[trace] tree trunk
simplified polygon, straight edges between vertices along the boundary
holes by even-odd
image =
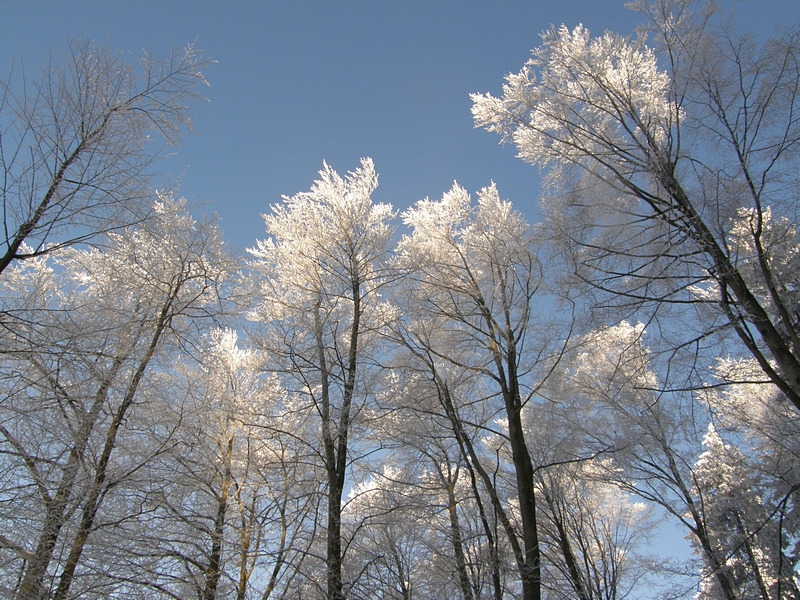
[[[228,498],[230,486],[232,482],[231,464],[234,436],[231,436],[227,443],[223,467],[224,465],[223,479],[217,505],[217,512],[214,523],[214,529],[212,535],[212,547],[208,566],[205,572],[205,585],[202,596],[203,600],[214,600],[221,572],[220,571],[223,549],[225,520],[228,506]]]
[[[544,488],[544,498],[550,510],[552,520],[555,525],[558,536],[558,541],[561,552],[565,560],[570,581],[574,590],[579,600],[590,600],[590,596],[586,592],[568,534],[565,527],[564,520],[555,500],[545,486]],[[608,590],[610,593],[610,597],[616,597],[616,589]]]
[[[492,479],[483,466],[473,446],[472,441],[464,431],[446,384],[435,375],[440,401],[449,419],[465,461],[471,464],[480,477],[489,495],[496,513],[506,534],[516,560],[521,580],[523,576],[525,561],[525,556],[514,528],[503,506]]]
[[[140,383],[160,341],[162,335],[170,321],[173,303],[182,285],[177,284],[171,292],[160,312],[156,327],[147,350],[134,373],[121,403],[108,430],[105,443],[90,492],[84,504],[81,521],[72,545],[53,600],[64,600],[67,596],[78,564],[93,526],[96,515],[104,496],[108,465],[113,451],[116,446],[116,437],[126,413],[132,404]]]
[[[509,411],[508,417],[509,437],[515,471],[523,534],[525,558],[522,572],[523,596],[524,600],[541,600],[541,577],[540,554],[537,525],[536,503],[532,462],[525,442],[519,408],[506,406]]]
[[[448,499],[448,512],[450,523],[451,537],[457,569],[459,576],[459,582],[464,600],[473,600],[472,588],[471,583],[467,569],[463,548],[463,543],[460,524],[457,509],[457,503],[454,492],[455,488],[455,481],[451,482],[446,482],[447,495]]]
[[[62,527],[69,517],[65,514],[90,436],[106,398],[109,389],[125,361],[126,356],[117,356],[114,361],[108,374],[101,384],[96,393],[89,411],[82,422],[63,470],[57,491],[52,498],[45,498],[45,511],[44,520],[36,549],[28,563],[18,594],[19,600],[38,600],[46,595],[43,585],[43,580],[51,560],[53,551]]]
[[[315,326],[317,334],[318,353],[322,380],[322,425],[328,483],[328,505],[327,528],[326,564],[327,600],[343,600],[341,529],[341,503],[345,484],[347,464],[348,436],[350,421],[350,410],[354,393],[358,351],[358,340],[361,312],[360,281],[355,277],[351,282],[353,309],[345,379],[338,422],[334,424],[330,411],[330,382],[322,332],[322,325],[318,303],[315,312]]]

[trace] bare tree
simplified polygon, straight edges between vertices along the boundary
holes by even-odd
[[[281,431],[293,429],[281,422],[284,417],[276,408],[288,401],[275,380],[260,373],[262,358],[252,349],[240,347],[234,330],[212,330],[201,344],[199,357],[185,357],[154,383],[152,392],[170,397],[169,405],[160,407],[160,424],[139,434],[168,449],[148,465],[146,482],[141,488],[151,508],[146,518],[126,525],[124,533],[140,550],[135,559],[138,571],[130,581],[130,589],[145,587],[176,597],[221,598],[267,597],[284,589],[309,542],[310,520],[318,503],[319,471],[307,468],[302,445]],[[295,421],[295,435],[300,432]]]
[[[261,341],[270,351],[289,391],[299,397],[303,408],[296,408],[319,423],[319,439],[304,440],[313,448],[326,474],[327,498],[326,547],[324,554],[326,572],[325,593],[328,600],[341,600],[345,593],[342,578],[343,547],[341,509],[353,445],[351,438],[354,426],[372,392],[367,385],[366,354],[377,337],[374,332],[383,318],[378,291],[385,280],[392,229],[388,224],[394,215],[390,205],[372,203],[371,196],[377,186],[377,176],[371,159],[363,159],[360,168],[343,178],[326,164],[310,191],[285,198],[265,219],[270,238],[251,251],[259,259],[252,266],[264,275],[259,281],[259,304],[250,317],[263,323],[265,331]]]
[[[43,258],[13,266],[7,274],[6,298],[15,305],[15,320],[4,329],[2,360],[4,397],[0,407],[5,425],[0,432],[4,458],[0,466],[5,482],[15,481],[14,514],[6,514],[12,526],[2,547],[12,551],[19,581],[9,586],[20,599],[66,598],[80,573],[79,566],[99,522],[125,520],[130,513],[104,515],[103,508],[125,480],[143,465],[129,454],[117,462],[120,447],[129,442],[126,425],[136,421],[137,401],[152,369],[170,340],[185,340],[204,318],[219,314],[218,286],[231,265],[223,250],[215,225],[197,223],[186,213],[184,204],[165,197],[154,209],[156,216],[145,225],[106,235],[107,249],[67,249],[51,257],[60,265],[56,274]]]
[[[413,228],[411,234],[403,239],[398,250],[401,262],[409,272],[409,295],[420,318],[410,331],[400,334],[404,342],[434,374],[443,407],[464,453],[464,458],[478,470],[514,552],[525,599],[538,600],[541,596],[541,558],[533,464],[523,428],[522,410],[530,410],[532,370],[547,352],[541,348],[530,353],[533,302],[542,280],[542,271],[533,247],[529,227],[508,202],[501,200],[494,185],[480,190],[477,208],[464,188],[455,185],[439,202],[423,200],[403,214],[404,222]],[[489,420],[485,434],[495,436],[510,447],[514,490],[518,500],[521,531],[516,531],[488,470],[481,469],[472,434],[467,434],[446,379],[437,364],[450,366],[470,372],[485,380],[488,393],[499,401],[489,412],[505,421],[506,432]],[[426,327],[424,316],[434,321],[433,329]],[[445,335],[430,335],[438,328],[442,328]]]
[[[641,0],[631,4],[649,18],[645,30],[653,35],[654,47],[647,47],[644,34],[634,41],[608,32],[594,39],[582,26],[570,31],[564,26],[543,33],[543,41],[520,73],[509,75],[501,97],[473,95],[475,124],[499,133],[517,146],[521,159],[548,169],[553,194],[545,203],[561,236],[573,244],[578,278],[595,286],[598,306],[623,305],[632,310],[647,305],[655,312],[689,306],[698,310],[662,334],[683,335],[675,344],[697,343],[723,328],[732,329],[745,350],[757,360],[766,376],[800,410],[800,305],[798,299],[797,173],[800,139],[800,30],[793,24],[763,42],[737,30],[731,20],[713,15],[713,5],[687,0]],[[693,332],[690,325],[696,318],[701,325]]]
[[[3,223],[0,274],[15,260],[33,257],[60,247],[91,239],[98,234],[140,222],[151,210],[153,166],[161,151],[151,135],[173,145],[179,143],[183,127],[191,128],[188,103],[199,98],[197,87],[206,83],[201,70],[211,62],[190,44],[183,50],[175,49],[162,61],[147,54],[132,65],[121,54],[87,40],[69,40],[65,52],[54,53],[34,77],[23,71],[16,79],[12,76],[0,83],[0,188]]]
[[[575,445],[594,449],[604,460],[593,461],[594,478],[615,483],[619,488],[662,508],[690,534],[701,560],[708,565],[707,575],[717,582],[718,597],[732,600],[739,597],[724,549],[715,543],[714,523],[708,518],[707,508],[711,492],[699,486],[694,464],[701,448],[701,440],[710,415],[690,395],[659,391],[658,376],[653,370],[652,356],[642,341],[644,327],[624,323],[597,330],[575,344],[574,352],[563,360],[558,372],[548,383],[549,389],[543,392],[553,399],[562,422],[574,432]]]
[[[382,523],[382,519],[400,520],[424,529],[419,551],[424,558],[415,561],[416,567],[413,577],[415,594],[452,597],[457,596],[466,600],[483,597],[482,589],[487,580],[497,572],[497,588],[501,588],[499,570],[494,560],[495,548],[492,529],[487,522],[488,533],[480,530],[480,512],[482,505],[469,481],[472,465],[465,461],[437,393],[435,365],[425,364],[412,349],[408,352],[397,349],[391,369],[394,376],[394,385],[384,394],[387,405],[377,409],[378,425],[373,435],[380,440],[386,452],[379,455],[383,472],[372,477],[374,483],[390,478],[389,486],[402,496],[392,508],[392,515],[362,511],[359,522],[370,528],[373,522]],[[395,339],[408,341],[409,330],[403,331],[396,322]],[[388,553],[387,549],[376,543],[376,553]]]

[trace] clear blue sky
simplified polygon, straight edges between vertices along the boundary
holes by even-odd
[[[500,192],[534,221],[539,193],[538,170],[514,158],[514,148],[498,146],[498,136],[472,127],[469,92],[500,92],[504,74],[520,69],[545,28],[563,23],[572,28],[581,22],[597,35],[608,29],[629,35],[640,19],[619,0],[513,0],[475,1],[311,0],[247,2],[173,1],[68,1],[0,0],[0,73],[5,76],[14,57],[29,69],[40,63],[50,49],[63,47],[67,36],[86,36],[138,56],[143,48],[165,55],[171,43],[180,46],[193,41],[218,63],[205,71],[211,87],[202,91],[210,101],[195,107],[196,135],[189,134],[163,168],[182,179],[181,194],[220,214],[226,237],[240,249],[265,236],[261,215],[282,196],[309,189],[324,159],[341,174],[358,166],[359,157],[372,156],[381,179],[375,199],[402,209],[424,197],[437,198],[457,180],[472,192],[494,180]],[[722,4],[742,14],[739,21],[762,30],[800,18],[800,0],[727,0]]]

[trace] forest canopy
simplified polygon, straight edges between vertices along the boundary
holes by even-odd
[[[199,218],[177,189],[156,189],[158,158],[192,126],[191,104],[200,99],[207,59],[191,45],[160,59],[148,54],[137,61],[88,41],[74,40],[32,79],[11,77],[0,83],[0,151],[4,228],[0,268],[0,596],[25,600],[85,598],[257,598],[530,600],[651,598],[762,599],[800,598],[800,316],[800,23],[758,39],[709,3],[684,0],[631,2],[643,21],[635,38],[562,26],[547,30],[519,72],[507,75],[500,95],[472,94],[474,126],[496,133],[545,176],[541,220],[531,224],[493,182],[474,192],[458,185],[401,209],[374,200],[379,175],[370,157],[342,176],[326,162],[308,189],[275,201],[264,216],[265,234],[241,256],[229,247],[215,218]],[[650,542],[665,522],[688,540],[692,555],[663,558]]]

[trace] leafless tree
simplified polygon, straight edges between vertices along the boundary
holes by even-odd
[[[2,246],[0,250],[0,274],[15,260],[33,257],[60,247],[92,239],[97,234],[140,222],[150,214],[154,165],[165,144],[178,144],[184,128],[191,128],[188,105],[199,98],[197,87],[206,83],[201,69],[211,63],[191,44],[184,49],[174,49],[163,61],[146,54],[132,65],[122,54],[88,40],[72,39],[63,52],[55,52],[34,75],[22,69],[0,82],[0,193],[2,197]]]
[[[574,253],[576,278],[594,287],[597,307],[622,306],[631,311],[649,306],[651,320],[680,309],[681,318],[662,329],[662,337],[679,336],[672,346],[702,346],[704,338],[724,330],[733,330],[742,350],[755,357],[767,378],[800,410],[800,308],[798,292],[798,163],[800,139],[800,32],[793,23],[764,41],[742,32],[724,15],[714,15],[714,4],[687,0],[641,0],[631,4],[648,18],[643,32],[652,35],[652,47],[644,35],[633,40],[608,32],[594,39],[581,25],[570,32],[565,26],[543,33],[543,41],[520,73],[509,75],[501,97],[473,95],[475,124],[497,132],[517,146],[520,158],[547,169],[552,192],[544,204],[558,233]]]

